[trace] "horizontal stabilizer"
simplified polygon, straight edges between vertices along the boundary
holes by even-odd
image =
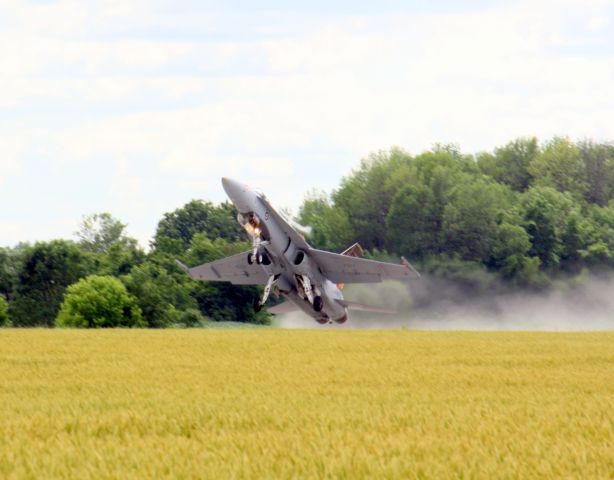
[[[345,300],[336,299],[336,302],[349,310],[362,311],[372,312],[375,313],[394,314],[399,313],[395,310],[381,307],[372,306],[364,304],[354,302],[350,302]]]
[[[275,315],[293,312],[299,310],[299,307],[291,301],[284,301],[284,302],[269,308],[266,308],[268,312]]]
[[[189,267],[176,258],[175,261],[175,262],[180,269],[186,273],[189,274]]]
[[[420,276],[419,272],[416,270],[404,256],[401,257],[402,263],[404,265],[412,271],[416,276],[416,278],[419,278]]]
[[[359,243],[354,243],[353,245],[347,248],[347,249],[340,253],[340,255],[356,257],[361,258],[363,257],[364,250],[363,249]]]

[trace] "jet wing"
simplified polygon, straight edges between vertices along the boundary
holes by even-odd
[[[177,260],[178,266],[194,279],[206,281],[226,281],[236,285],[251,285],[266,284],[268,280],[268,276],[263,267],[255,263],[251,265],[247,263],[247,256],[249,252],[246,252],[190,268]]]
[[[338,283],[376,283],[385,280],[402,280],[414,278],[418,278],[419,274],[406,262],[400,265],[338,254],[310,248],[309,253],[318,265],[323,275],[333,282]]]

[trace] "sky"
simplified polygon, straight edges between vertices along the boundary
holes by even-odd
[[[467,153],[489,150],[519,136],[535,135],[543,141],[555,135],[614,141],[614,0],[550,1],[397,1],[185,0],[38,1],[0,0],[0,247],[55,238],[72,238],[83,215],[107,211],[128,225],[126,232],[147,246],[162,215],[196,198],[219,202],[226,199],[219,179],[223,176],[239,179],[265,192],[272,203],[296,212],[308,191],[319,189],[329,192],[370,153],[398,146],[415,155],[438,143],[454,143]]]

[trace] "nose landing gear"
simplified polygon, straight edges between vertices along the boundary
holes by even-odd
[[[251,266],[254,262],[259,265],[269,265],[272,263],[271,259],[267,253],[264,250],[263,252],[259,252],[255,254],[253,252],[249,252],[247,256],[247,263]]]

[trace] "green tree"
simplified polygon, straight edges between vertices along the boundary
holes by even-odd
[[[461,154],[456,147],[447,145],[436,145],[432,151],[423,153],[414,158],[399,149],[392,149],[388,152],[379,152],[362,161],[360,169],[343,179],[340,189],[333,193],[333,206],[340,209],[348,220],[355,238],[367,249],[397,251],[397,246],[393,244],[398,238],[398,232],[391,236],[387,234],[388,217],[396,196],[401,189],[408,185],[424,185],[432,191],[434,219],[440,221],[451,190],[461,176],[473,177],[479,176],[479,171],[472,157]],[[402,207],[398,205],[396,215],[402,214]],[[440,230],[440,224],[435,229]],[[402,200],[396,198],[397,203]]]
[[[22,253],[21,265],[18,266],[17,281],[15,292],[10,304],[10,313],[12,321],[15,326],[52,326],[67,286],[72,284],[89,273],[92,269],[91,260],[75,243],[63,240],[54,240],[49,242],[39,242],[32,246],[25,247]]]
[[[204,317],[198,308],[189,308],[189,309],[179,312],[178,319],[176,326],[193,327],[197,327],[202,326],[209,320],[205,317]]]
[[[140,247],[135,239],[129,238],[125,238],[109,246],[105,253],[97,255],[97,267],[96,272],[102,275],[111,275],[118,276],[128,274],[134,267],[143,263],[147,257],[145,253]]]
[[[178,255],[184,252],[190,245],[191,241],[195,234],[201,233],[212,239],[220,238],[232,242],[242,241],[247,238],[245,233],[236,220],[236,209],[228,201],[216,206],[209,202],[198,200],[192,200],[181,208],[169,213],[165,213],[156,230],[153,245],[155,249]]]
[[[560,266],[561,257],[565,255],[564,235],[568,225],[569,217],[579,208],[577,203],[569,193],[563,193],[549,187],[532,187],[520,197],[524,215],[525,228],[530,237],[532,246],[529,255],[538,257],[543,267],[552,271]]]
[[[5,326],[10,325],[10,321],[8,313],[8,305],[5,299],[1,294],[0,297],[0,326]]]
[[[124,230],[126,225],[115,219],[110,213],[105,212],[84,216],[81,221],[79,227],[75,234],[79,241],[80,246],[85,250],[95,253],[104,253],[113,245],[119,242],[124,238]]]
[[[502,277],[511,280],[520,285],[527,285],[542,281],[542,277],[538,273],[540,262],[539,258],[528,256],[531,249],[531,242],[528,234],[521,226],[505,221],[496,226],[495,236],[491,251],[491,259],[490,266],[501,273]]]
[[[102,275],[122,275],[128,273],[134,266],[143,262],[145,258],[145,253],[139,246],[136,240],[124,234],[126,225],[105,212],[86,216],[82,219],[79,229],[75,234],[79,240],[79,244],[82,249],[95,257],[96,272]]]
[[[20,260],[19,258],[20,248],[12,249],[4,248],[0,247],[0,295],[3,295],[7,298],[11,298],[17,279],[17,266]]]
[[[458,255],[464,260],[483,261],[487,260],[492,249],[496,234],[498,220],[501,214],[511,207],[511,191],[506,187],[499,184],[482,181],[460,183],[455,189],[451,200],[446,206],[443,214],[442,241],[448,253]]]
[[[337,207],[332,205],[324,192],[312,192],[305,200],[300,209],[298,219],[301,224],[310,227],[309,240],[312,245],[317,248],[332,251],[342,251],[354,242],[354,236],[351,229],[349,221],[345,212]]]
[[[602,207],[595,205],[589,205],[584,219],[589,225],[585,224],[584,233],[585,240],[579,252],[585,264],[594,269],[603,270],[614,267],[614,203],[612,200],[609,205]]]
[[[425,258],[421,265],[421,271],[424,275],[424,287],[418,287],[418,295],[417,304],[427,304],[443,300],[453,301],[487,293],[495,288],[499,284],[496,274],[489,271],[485,265],[480,262],[462,260],[458,255],[449,255],[443,254],[438,256],[432,256]]]
[[[588,185],[586,179],[586,172],[578,149],[568,138],[554,137],[545,147],[542,152],[533,159],[528,168],[529,172],[533,175],[536,185],[551,187],[563,192],[569,192],[579,198],[585,196],[588,191]]]
[[[251,243],[245,242],[229,242],[221,238],[211,239],[206,233],[198,233],[193,236],[189,247],[184,256],[185,260],[190,264],[194,265],[213,261],[251,249]]]
[[[441,238],[444,210],[451,200],[458,185],[479,179],[480,175],[471,159],[461,155],[453,149],[440,147],[434,151],[421,154],[416,157],[403,168],[397,170],[390,183],[395,185],[395,193],[387,219],[387,248],[391,251],[420,258],[440,253],[446,249]]]
[[[427,255],[438,253],[442,211],[438,205],[432,190],[423,184],[414,185],[409,184],[399,189],[394,198],[387,219],[388,244],[392,250],[415,259],[419,259]]]
[[[614,145],[606,144],[597,144],[592,141],[586,140],[579,143],[577,147],[585,169],[588,187],[586,193],[586,201],[602,206],[605,206],[614,193]]]
[[[408,154],[399,149],[393,149],[389,152],[380,152],[371,155],[361,162],[360,169],[342,180],[341,188],[333,193],[334,206],[340,209],[345,215],[348,220],[351,231],[356,235],[356,239],[367,249],[386,249],[385,238],[386,219],[395,191],[396,183],[391,181],[397,170],[408,164],[411,158]]]
[[[128,290],[136,299],[138,304],[149,327],[158,328],[166,327],[180,322],[184,311],[198,308],[196,301],[189,296],[190,286],[179,283],[176,278],[167,272],[164,268],[151,262],[147,262],[136,267],[127,275],[121,278]],[[184,274],[186,284],[190,279]]]
[[[509,186],[514,190],[521,192],[527,189],[532,178],[529,172],[529,166],[539,153],[538,141],[534,136],[527,138],[519,138],[509,143],[502,147],[495,149],[494,155],[486,153],[478,155],[477,160],[481,171],[495,179],[498,182],[503,183]]]
[[[141,312],[134,297],[130,295],[121,281],[113,277],[92,275],[81,280],[68,288],[55,323],[61,327],[94,328],[125,327],[141,327],[146,326],[146,322],[142,319]]]

